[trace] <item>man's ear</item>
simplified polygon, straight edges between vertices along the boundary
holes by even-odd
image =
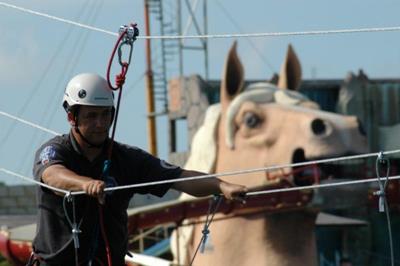
[[[68,112],[67,114],[68,122],[69,122],[71,126],[75,127],[76,123],[75,117],[73,113],[72,112]]]

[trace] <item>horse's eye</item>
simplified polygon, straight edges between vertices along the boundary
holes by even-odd
[[[247,127],[252,128],[256,128],[261,122],[261,118],[257,115],[255,113],[249,112],[247,112],[244,114],[243,121]]]

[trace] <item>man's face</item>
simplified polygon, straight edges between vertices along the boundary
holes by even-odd
[[[108,133],[111,126],[112,116],[112,107],[101,107],[85,106],[81,106],[78,113],[78,126],[81,133],[87,140],[94,144],[102,144],[107,137],[108,137]]]

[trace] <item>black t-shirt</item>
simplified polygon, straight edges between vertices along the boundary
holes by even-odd
[[[74,249],[71,228],[64,211],[63,204],[64,198],[55,194],[47,188],[39,187],[37,191],[39,210],[38,214],[37,233],[33,243],[33,248],[36,254],[43,258],[50,265],[74,265]],[[114,142],[109,173],[106,183],[112,186],[120,186],[176,178],[181,175],[182,169],[176,166],[167,163],[138,148]],[[44,170],[51,165],[60,164],[80,175],[86,176],[96,179],[101,179],[104,163],[107,158],[106,148],[94,161],[90,161],[82,155],[80,148],[71,134],[66,134],[52,139],[41,146],[36,153],[33,170],[34,177],[40,182]],[[173,184],[169,183],[160,185],[114,191],[107,194],[105,204],[103,208],[103,219],[114,266],[124,265],[124,257],[127,251],[127,210],[130,200],[135,193],[145,194],[149,193],[162,197]],[[79,247],[78,253],[80,262],[84,262],[93,257],[106,261],[103,238],[100,232],[98,200],[86,195],[80,195],[75,197],[76,222],[80,222]],[[66,210],[71,221],[73,216],[71,202],[65,201]]]

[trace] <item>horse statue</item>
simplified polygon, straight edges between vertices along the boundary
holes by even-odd
[[[367,152],[366,137],[361,133],[357,117],[345,116],[320,110],[317,104],[298,92],[301,76],[300,62],[290,45],[276,85],[272,83],[254,83],[245,87],[243,66],[237,54],[235,42],[228,53],[224,68],[220,90],[220,103],[209,107],[206,113],[204,122],[193,138],[191,153],[184,168],[213,173],[219,173],[278,165],[282,165]],[[315,223],[318,210],[311,205],[284,212],[261,213],[224,219],[224,214],[217,214],[209,229],[211,234],[206,244],[205,252],[197,254],[193,265],[215,265],[244,266],[248,265],[289,266],[302,265],[317,266],[317,252],[315,234]],[[283,177],[294,185],[310,184],[310,180],[304,179],[310,172],[309,167],[296,172],[294,168],[270,172],[260,171],[244,175],[226,176],[222,178],[227,181],[244,185],[251,189],[276,183]],[[174,231],[170,246],[174,255],[179,254],[179,259],[175,258],[177,265],[188,265],[202,236],[203,224],[190,223],[195,225],[180,227],[178,233]],[[319,171],[321,176],[323,171],[318,168],[311,171]]]

